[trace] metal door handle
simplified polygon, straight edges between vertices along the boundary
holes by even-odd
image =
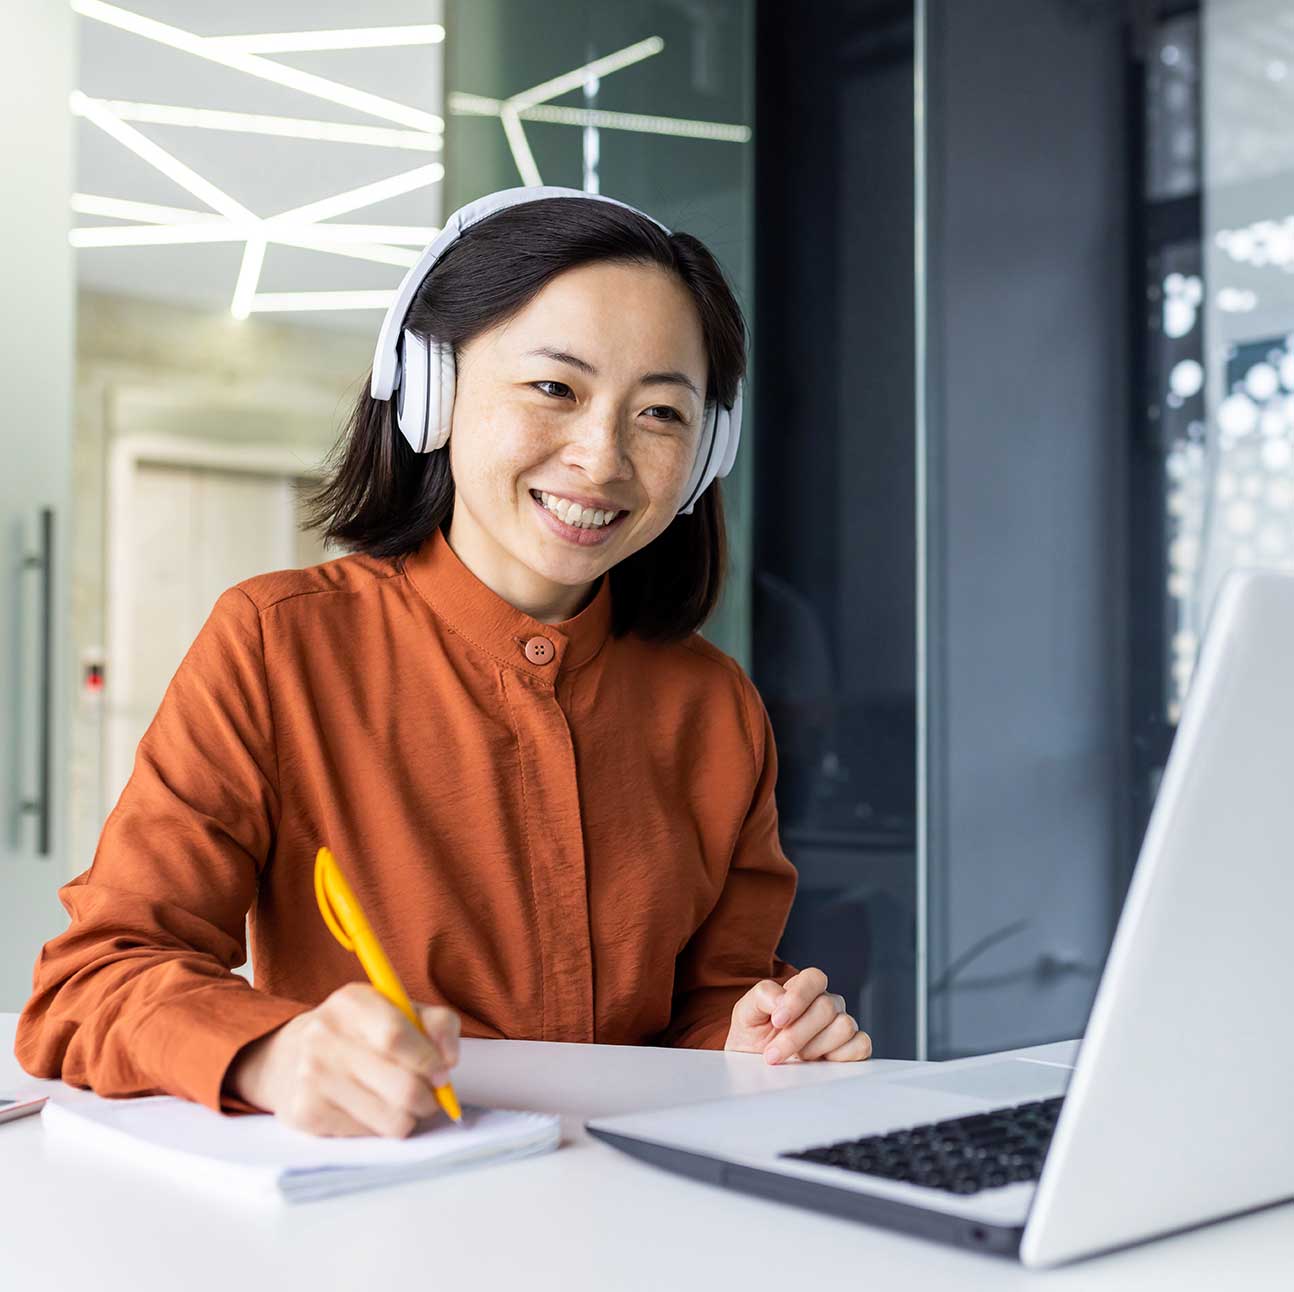
[[[21,801],[20,812],[25,815],[32,814],[37,817],[37,853],[46,857],[50,851],[51,798],[52,642],[53,526],[53,509],[43,508],[40,512],[40,545],[37,553],[23,555],[23,571],[38,570],[41,578],[40,611],[41,624],[38,749],[38,777],[36,798]]]

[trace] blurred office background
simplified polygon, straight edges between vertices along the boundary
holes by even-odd
[[[1222,572],[1237,563],[1294,568],[1294,15],[1280,0],[452,0],[234,0],[215,8],[195,0],[9,0],[0,45],[7,122],[0,361],[6,470],[0,474],[3,875],[0,902],[0,1010],[20,1009],[40,944],[66,926],[54,889],[87,866],[165,686],[220,591],[250,574],[339,556],[299,527],[296,485],[317,475],[369,364],[384,303],[448,211],[494,188],[542,181],[616,195],[709,242],[732,277],[754,330],[744,445],[723,488],[734,541],[733,579],[705,635],[740,660],[764,694],[778,739],[781,836],[801,882],[780,952],[795,964],[820,964],[883,1055],[947,1057],[1081,1034]]]

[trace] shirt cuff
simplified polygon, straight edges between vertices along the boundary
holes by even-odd
[[[694,1023],[677,1036],[672,1043],[675,1048],[688,1048],[722,1050],[727,1039],[731,1023],[730,1014],[717,1019]]]
[[[222,1090],[226,1073],[241,1048],[267,1034],[314,1006],[241,985],[221,983],[191,991],[160,1005],[140,1028],[138,1061],[159,1088],[219,1112],[266,1112]]]
[[[723,1049],[729,1033],[734,1008],[738,1000],[745,994],[746,987],[709,987],[693,989],[679,1004],[670,1025],[666,1030],[666,1044],[675,1048]]]

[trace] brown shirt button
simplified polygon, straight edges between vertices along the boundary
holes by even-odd
[[[542,636],[534,636],[525,643],[524,651],[527,658],[530,662],[537,664],[545,664],[551,661],[554,657],[555,652],[552,644],[548,639]]]

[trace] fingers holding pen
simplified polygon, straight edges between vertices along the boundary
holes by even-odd
[[[449,1083],[449,1071],[458,1061],[458,1019],[451,1009],[415,1005],[431,1036],[421,1034],[400,1010],[368,984],[353,983],[337,990],[323,1004],[293,1022],[294,1079],[286,1098],[288,1123],[322,1134],[376,1134],[404,1138],[441,1108],[434,1088]]]
[[[404,1138],[413,1132],[421,1122],[440,1111],[430,1078],[410,1071],[357,1042],[341,1036],[336,1042],[336,1056],[339,1061],[321,1065],[314,1075],[321,1095],[368,1128],[368,1133]]]
[[[415,1001],[414,1008],[419,1014],[427,1037],[447,1069],[458,1065],[460,1054],[461,1024],[460,1016],[448,1007],[419,1004]]]
[[[402,1012],[369,984],[356,982],[336,991],[330,999],[346,1032],[363,1040],[371,1050],[410,1072],[442,1084],[449,1080],[449,1070],[458,1063],[460,1023],[457,1015],[449,1008],[414,1004],[426,1034],[419,1032]]]

